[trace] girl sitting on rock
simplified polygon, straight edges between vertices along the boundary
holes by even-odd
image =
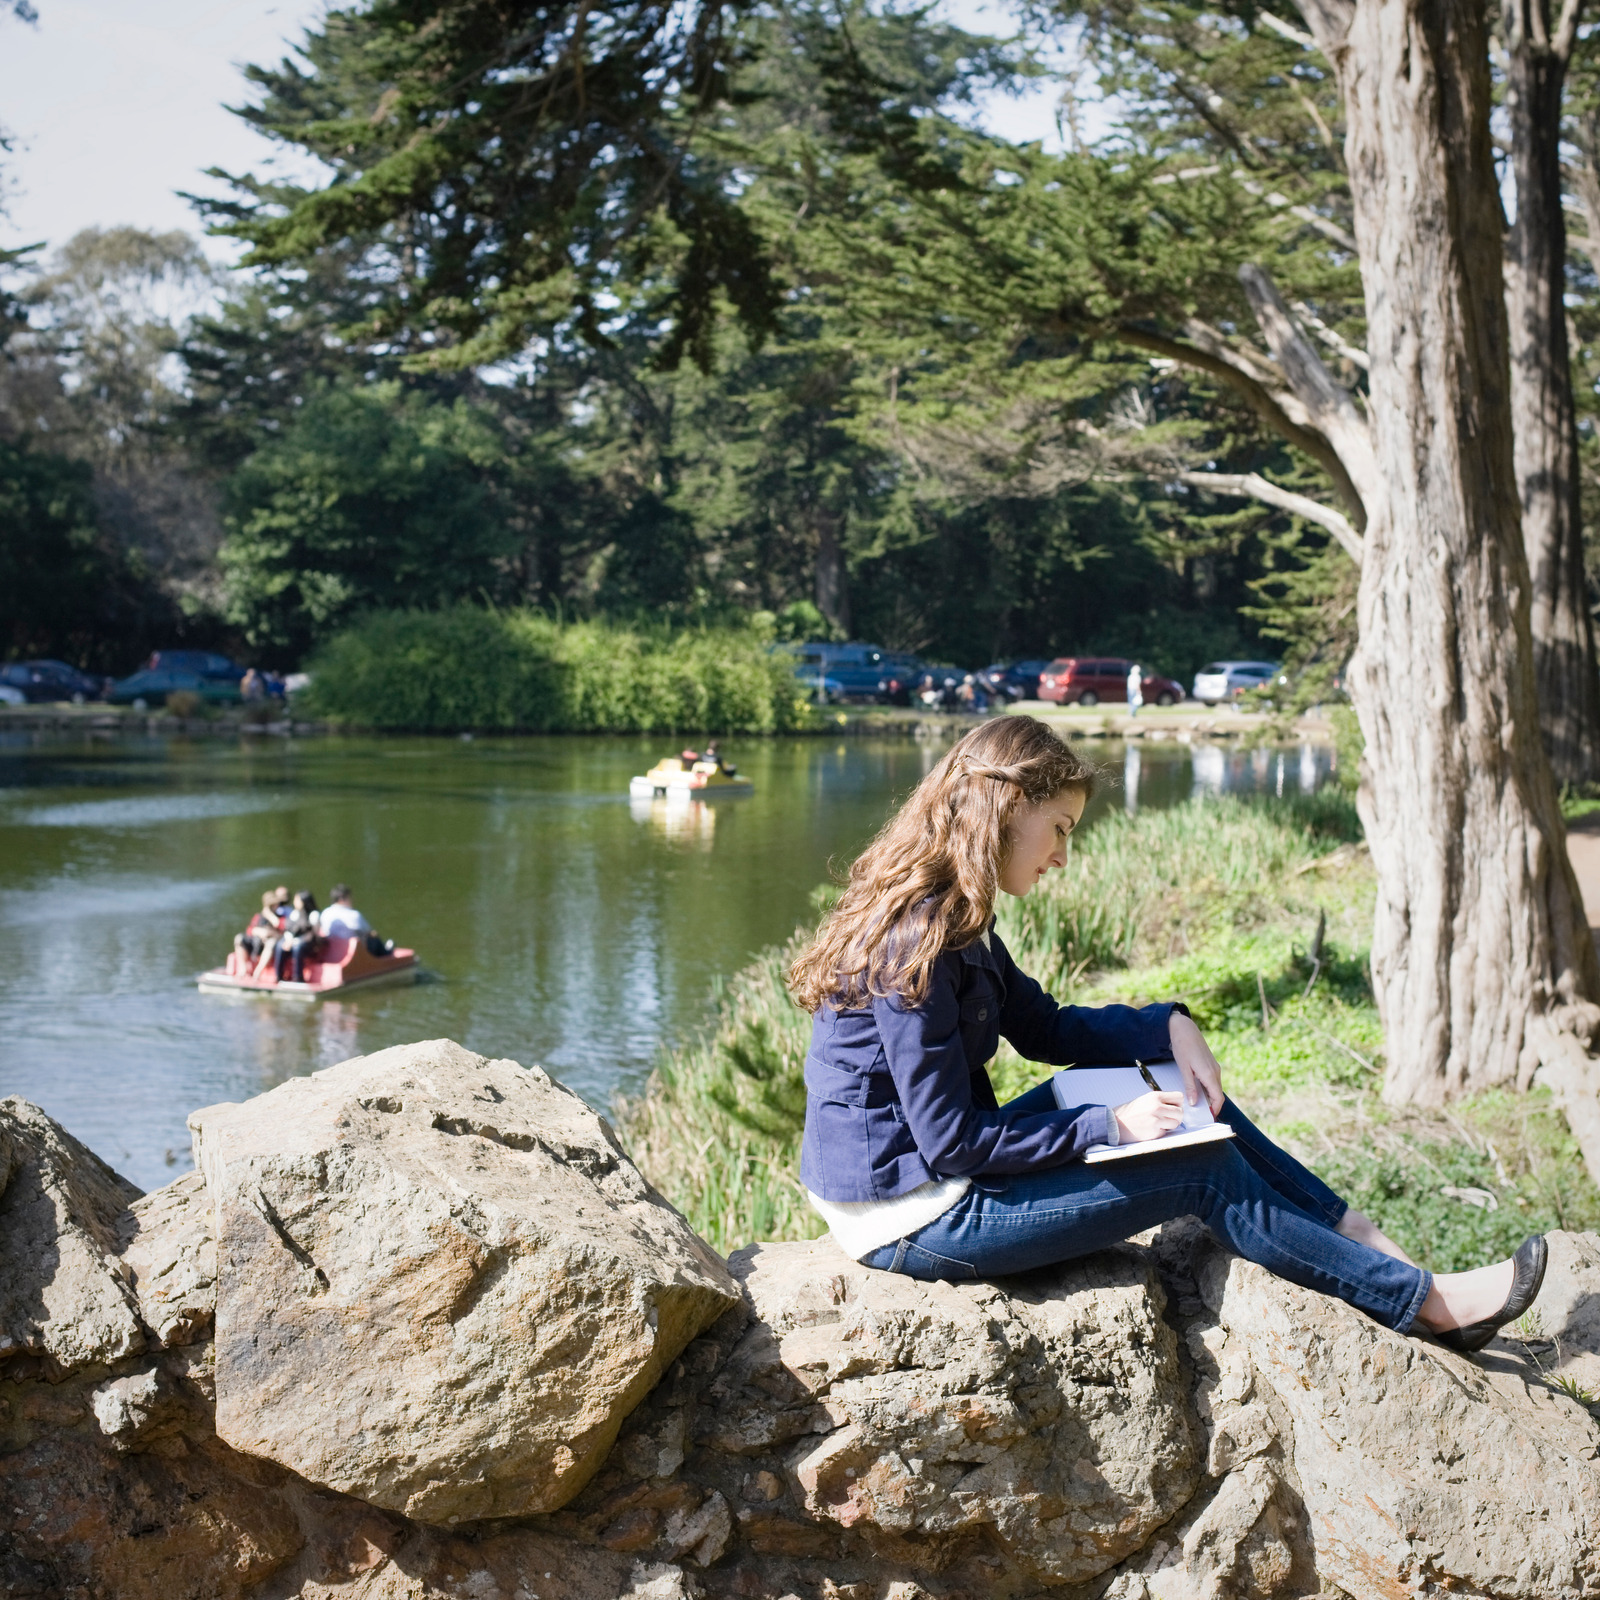
[[[1093,786],[1093,771],[1039,720],[1013,715],[988,722],[961,738],[852,866],[846,890],[787,976],[792,995],[815,1019],[805,1070],[807,1106],[800,1175],[838,1244],[862,1264],[924,1279],[975,1280],[1079,1257],[1179,1216],[1196,1214],[1228,1249],[1302,1286],[1344,1299],[1397,1332],[1426,1331],[1457,1350],[1478,1349],[1532,1304],[1544,1272],[1545,1240],[1534,1235],[1510,1259],[1468,1272],[1432,1275],[1252,1124],[1222,1092],[1219,1065],[1184,1005],[1062,1007],[1016,966],[993,927],[996,891],[1024,898],[1048,869],[1061,867]],[[1051,1080],[1000,1106],[985,1068],[1003,1036],[1026,1058],[1055,1066],[1176,1061],[1185,1093],[1147,1092],[1118,1107],[1058,1108]],[[1201,1094],[1236,1137],[1091,1165],[1080,1159],[1089,1146],[1152,1139],[1169,1132]]]

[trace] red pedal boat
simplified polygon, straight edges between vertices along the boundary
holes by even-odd
[[[251,963],[237,952],[230,954],[226,966],[201,973],[196,981],[202,992],[256,993],[305,1000],[315,1000],[383,987],[414,983],[420,971],[414,950],[397,947],[389,954],[375,955],[368,951],[364,938],[333,937],[324,941],[321,957],[303,960],[303,982],[279,981],[269,965],[259,978],[251,974]]]

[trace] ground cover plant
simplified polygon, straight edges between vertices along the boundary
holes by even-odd
[[[1003,901],[999,927],[1020,964],[1063,998],[1087,1004],[1181,998],[1188,1004],[1224,1066],[1224,1086],[1243,1109],[1434,1271],[1460,1270],[1510,1252],[1529,1231],[1600,1226],[1600,1199],[1565,1123],[1545,1091],[1491,1090],[1436,1112],[1382,1102],[1383,1042],[1366,969],[1374,878],[1352,802],[1340,791],[1292,800],[1207,799],[1133,816],[1110,810],[1074,841],[1071,862],[1024,901]],[[643,1098],[622,1108],[623,1133],[646,1175],[722,1251],[759,1239],[814,1237],[823,1231],[797,1180],[804,1107],[803,1065],[810,1023],[782,994],[783,951],[771,949],[717,990],[712,1037],[664,1058]],[[1032,1086],[1043,1074],[1004,1045],[990,1069],[1002,1100]]]
[[[784,732],[809,727],[810,707],[794,682],[792,657],[771,651],[769,635],[756,625],[697,627],[560,620],[542,613],[461,605],[442,609],[375,612],[334,636],[310,661],[312,683],[304,703],[311,714],[352,726],[413,731],[508,730],[539,732]]]

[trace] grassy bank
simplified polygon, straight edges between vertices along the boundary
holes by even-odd
[[[425,732],[488,730],[543,732],[705,732],[776,733],[809,726],[811,711],[793,681],[791,660],[768,652],[769,639],[755,627],[688,628],[628,627],[602,622],[562,622],[539,613],[460,606],[442,610],[374,613],[326,643],[308,665],[313,681],[301,704],[309,715],[352,726]]]
[[[1165,811],[1107,815],[1074,844],[1070,865],[1024,901],[1003,901],[1000,928],[1018,962],[1061,998],[1087,1004],[1181,998],[1187,1002],[1225,1068],[1225,1086],[1244,1109],[1425,1263],[1439,1271],[1472,1266],[1510,1250],[1531,1230],[1600,1226],[1600,1194],[1588,1180],[1575,1144],[1544,1091],[1487,1093],[1437,1112],[1385,1106],[1380,1097],[1384,1046],[1366,975],[1374,880],[1352,805],[1342,793],[1291,801],[1197,801]],[[797,1183],[799,1136],[804,1114],[803,1061],[810,1024],[781,993],[782,953],[770,950],[720,989],[712,1040],[664,1060],[644,1098],[624,1110],[623,1135],[647,1174],[720,1250],[758,1239],[811,1237],[821,1231]],[[1044,1073],[1003,1046],[991,1070],[1002,1099],[1032,1086]]]

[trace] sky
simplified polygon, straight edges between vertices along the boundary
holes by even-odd
[[[324,11],[322,0],[122,0],[37,0],[38,22],[30,27],[11,18],[9,4],[0,4],[0,121],[17,143],[4,165],[6,217],[0,219],[0,245],[60,244],[84,227],[128,224],[148,229],[199,231],[194,212],[177,192],[217,189],[202,173],[206,167],[261,171],[274,156],[273,147],[225,109],[250,98],[241,65],[276,61]],[[1020,101],[998,95],[985,104],[980,120],[992,130],[1014,140],[1041,139],[1056,148],[1055,88],[1043,83]],[[1004,14],[978,0],[946,0],[946,13],[971,29],[1006,32]],[[226,241],[209,241],[206,249],[219,261],[231,260],[235,249]]]

